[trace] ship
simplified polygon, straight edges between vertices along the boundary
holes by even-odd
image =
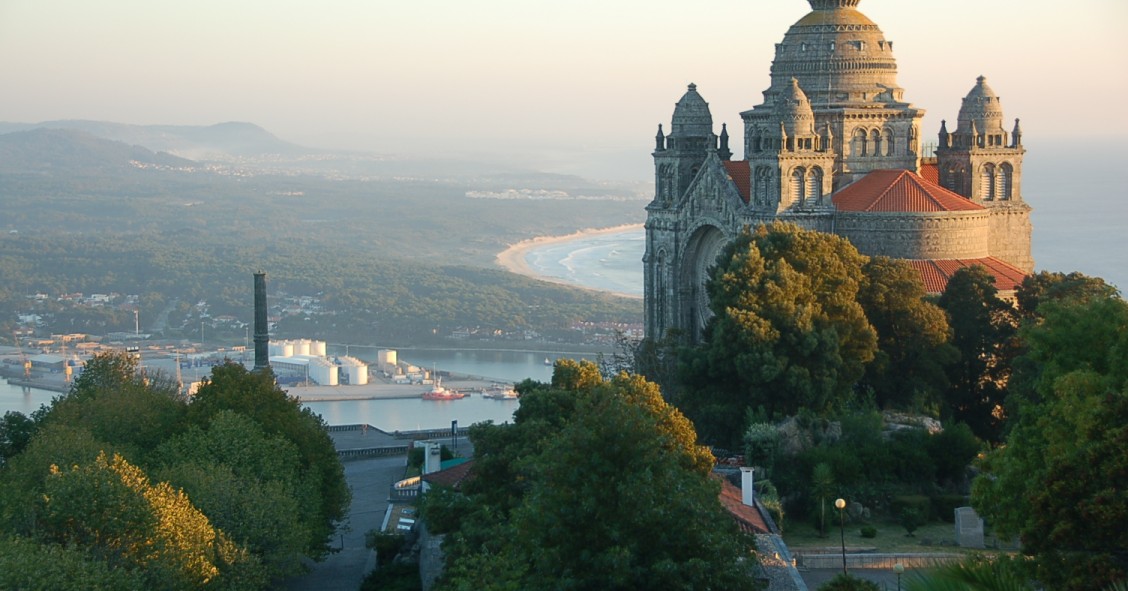
[[[457,400],[465,397],[465,394],[456,390],[451,390],[446,388],[441,385],[441,378],[436,378],[434,385],[431,390],[425,392],[421,395],[423,400]]]
[[[482,398],[501,400],[513,400],[518,399],[519,396],[513,386],[504,384],[495,384],[487,388],[482,390]]]

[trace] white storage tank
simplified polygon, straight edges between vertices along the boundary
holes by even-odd
[[[309,378],[320,385],[327,386],[336,386],[339,384],[338,377],[338,366],[332,363],[322,359],[310,358],[309,365]]]
[[[311,355],[325,357],[326,355],[327,346],[325,341],[312,341],[310,352]]]
[[[293,350],[295,355],[311,355],[310,348],[310,341],[307,339],[301,339],[294,342],[293,346]]]

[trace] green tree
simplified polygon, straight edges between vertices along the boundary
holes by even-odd
[[[158,376],[142,376],[136,359],[123,352],[99,353],[88,361],[82,375],[75,380],[69,393],[55,400],[42,420],[47,423],[82,426],[98,439],[113,443],[122,452],[138,461],[181,427],[187,404],[179,395],[176,385]]]
[[[153,588],[197,590],[217,581],[222,569],[253,560],[247,552],[225,539],[191,503],[186,495],[165,483],[153,485],[142,471],[117,454],[111,458],[102,452],[91,465],[63,468],[54,465],[45,483],[40,536],[51,542],[84,548],[112,567],[141,571]]]
[[[916,411],[938,409],[948,385],[945,367],[958,359],[958,352],[949,342],[949,325],[944,311],[925,299],[925,293],[919,274],[904,261],[874,256],[863,267],[863,279],[857,299],[878,335],[878,349],[872,362],[867,365],[863,382],[873,388],[879,408],[896,408]]]
[[[323,420],[307,408],[302,407],[299,400],[289,396],[276,385],[271,371],[251,372],[239,364],[227,363],[214,368],[211,377],[202,384],[188,410],[188,416],[191,423],[204,429],[219,413],[232,411],[250,419],[259,425],[267,438],[281,437],[293,444],[297,451],[299,466],[300,516],[309,533],[306,550],[311,556],[320,557],[328,551],[328,541],[337,521],[343,518],[351,499],[343,469]]]
[[[7,411],[0,420],[0,467],[12,457],[24,450],[30,441],[36,430],[37,426],[35,421],[22,413],[15,411]]]
[[[1079,300],[1084,301],[1107,299],[1118,296],[1118,289],[1109,285],[1102,279],[1075,272],[1066,274],[1058,272],[1043,271],[1036,274],[1027,276],[1016,290],[1015,294],[1019,309],[1028,318],[1038,315],[1038,309],[1041,303],[1047,301]]]
[[[828,499],[834,494],[835,483],[833,471],[828,463],[820,463],[815,465],[812,475],[812,488],[814,495],[819,501],[819,518],[818,523],[820,536],[825,538],[827,530],[827,525],[826,512]]]
[[[675,409],[664,402],[656,386],[637,376],[622,375],[609,381],[567,382],[576,388],[569,390],[544,387],[524,397],[513,425],[478,425],[470,434],[477,450],[473,477],[463,486],[464,495],[442,492],[427,494],[424,513],[430,526],[433,520],[447,526],[448,569],[439,586],[443,589],[672,589],[703,588],[751,589],[753,583],[740,559],[744,552],[733,523],[719,504],[719,483],[708,476],[712,463],[710,452],[697,444],[692,424]],[[594,371],[595,365],[583,361],[581,369]]]
[[[144,591],[150,588],[141,572],[110,568],[110,564],[92,559],[82,548],[40,543],[30,539],[16,537],[12,538],[0,538],[0,589],[18,589],[22,591]]]
[[[959,352],[959,360],[949,366],[950,387],[947,394],[942,414],[944,418],[966,423],[980,439],[996,442],[1002,438],[1006,386],[1010,376],[1015,344],[1016,321],[1014,308],[998,297],[993,278],[983,267],[979,265],[958,270],[949,281],[938,303],[946,311],[953,334],[952,343]]]
[[[280,436],[268,437],[256,422],[232,411],[221,411],[214,416],[205,429],[194,427],[162,444],[156,453],[154,476],[184,490],[201,511],[233,540],[261,557],[273,577],[278,578],[301,572],[301,556],[310,538],[307,524],[303,522],[300,498],[319,493],[313,483],[302,481],[298,452],[294,444]]]
[[[983,463],[983,474],[973,482],[972,503],[1001,535],[1020,535],[1024,551],[1034,556],[1038,579],[1051,588],[1068,590],[1093,589],[1128,577],[1128,531],[1122,525],[1128,522],[1128,304],[1116,297],[1086,301],[1046,302],[1037,307],[1043,321],[1025,326],[1021,334],[1027,347],[1024,366],[1037,373],[1019,382],[1030,389],[1015,391],[1013,427],[1004,446],[991,452]]]
[[[740,236],[723,250],[706,286],[713,316],[705,330],[702,343],[684,353],[682,377],[687,389],[683,406],[703,433],[703,439],[731,446],[739,440],[746,408],[764,407],[770,417],[794,415],[801,407],[822,415],[847,405],[852,398],[853,387],[876,352],[877,336],[857,300],[865,258],[844,238],[776,222]]]

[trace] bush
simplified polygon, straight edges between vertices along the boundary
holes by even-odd
[[[869,539],[875,538],[877,535],[877,531],[875,527],[871,526],[863,526],[860,530],[861,537]]]
[[[400,551],[403,547],[405,543],[405,537],[400,534],[392,534],[372,530],[366,533],[366,547],[376,551],[379,565],[386,565],[390,563]]]
[[[899,517],[905,510],[910,509],[915,511],[922,522],[927,521],[931,514],[931,502],[928,497],[921,495],[901,495],[893,497],[890,509],[894,515]]]
[[[858,578],[848,574],[843,573],[838,575],[823,585],[818,588],[818,591],[882,591],[876,583]]]
[[[899,522],[906,531],[908,536],[913,537],[916,529],[925,522],[918,510],[908,507],[899,512]]]

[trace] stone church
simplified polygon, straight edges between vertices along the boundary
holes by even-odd
[[[647,207],[644,265],[646,335],[657,338],[674,328],[698,336],[710,313],[703,283],[722,248],[745,228],[777,220],[847,237],[864,254],[903,258],[920,272],[927,292],[939,293],[957,269],[981,264],[993,275],[1000,293],[1011,292],[1032,269],[1030,211],[1021,194],[1022,134],[1018,121],[1006,127],[1000,100],[981,75],[963,100],[954,132],[943,121],[935,149],[924,149],[919,126],[925,111],[907,102],[898,81],[893,46],[876,24],[856,9],[861,0],[809,0],[813,10],[792,26],[776,46],[769,88],[763,92],[763,102],[740,114],[744,125],[744,160],[734,160],[725,124],[716,136],[708,104],[693,83],[676,104],[668,134],[659,126],[655,144],[655,197]]]

